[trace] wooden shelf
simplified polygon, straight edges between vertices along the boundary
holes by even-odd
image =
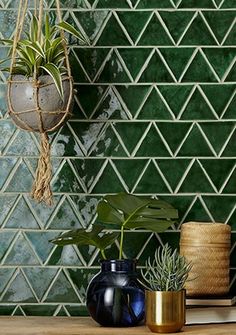
[[[89,318],[85,317],[75,317],[71,318],[67,317],[0,317],[0,335],[117,335],[147,335],[153,334],[144,326],[132,328],[107,328],[99,326]],[[221,324],[194,326],[188,326],[184,327],[182,332],[177,334],[185,333],[190,335],[236,335],[236,323],[232,324]]]

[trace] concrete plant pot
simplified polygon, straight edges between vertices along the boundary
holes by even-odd
[[[27,78],[22,75],[14,75],[9,85],[9,93],[8,100],[10,115],[17,126],[23,129],[38,132],[40,132],[40,114],[37,108],[37,94],[38,96],[38,102],[42,117],[42,123],[44,131],[56,130],[62,119],[65,123],[68,119],[72,111],[73,103],[73,97],[70,99],[70,79],[63,79],[63,84],[64,100],[61,99],[52,78],[48,75],[43,75],[38,78],[40,85],[38,89],[34,86],[33,78]],[[68,109],[70,113],[66,113],[69,98],[71,101]],[[49,113],[54,112],[56,113]]]

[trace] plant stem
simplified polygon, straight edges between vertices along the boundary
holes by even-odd
[[[107,259],[105,253],[103,249],[100,249],[101,254],[103,258],[103,259]]]
[[[122,259],[123,249],[124,232],[124,225],[122,225],[121,230],[120,240],[119,253],[119,260],[120,260]]]

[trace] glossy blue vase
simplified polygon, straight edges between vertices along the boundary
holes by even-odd
[[[127,327],[136,326],[142,323],[144,319],[145,309],[145,296],[144,289],[136,271],[136,260],[105,260],[101,261],[101,271],[93,278],[88,287],[87,294],[87,307],[90,314],[93,319],[102,326],[121,327]]]

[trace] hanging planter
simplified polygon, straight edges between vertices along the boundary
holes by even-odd
[[[2,70],[9,71],[8,90],[7,98],[8,102],[9,114],[16,125],[22,129],[40,133],[41,137],[41,151],[32,192],[32,197],[39,202],[44,202],[50,206],[52,203],[52,194],[50,183],[52,176],[52,172],[50,160],[50,147],[48,133],[54,131],[62,126],[69,118],[72,114],[73,100],[73,77],[72,79],[68,55],[67,41],[64,34],[65,31],[71,34],[77,38],[84,44],[88,44],[88,39],[69,24],[61,19],[60,2],[56,0],[57,14],[57,18],[60,23],[55,25],[51,25],[48,14],[44,15],[43,4],[43,0],[35,1],[35,10],[34,15],[30,14],[31,18],[30,29],[28,33],[23,31],[25,17],[28,7],[28,0],[19,0],[19,6],[16,27],[16,32],[13,40],[2,40],[3,43],[10,46],[11,62],[10,67]]]

